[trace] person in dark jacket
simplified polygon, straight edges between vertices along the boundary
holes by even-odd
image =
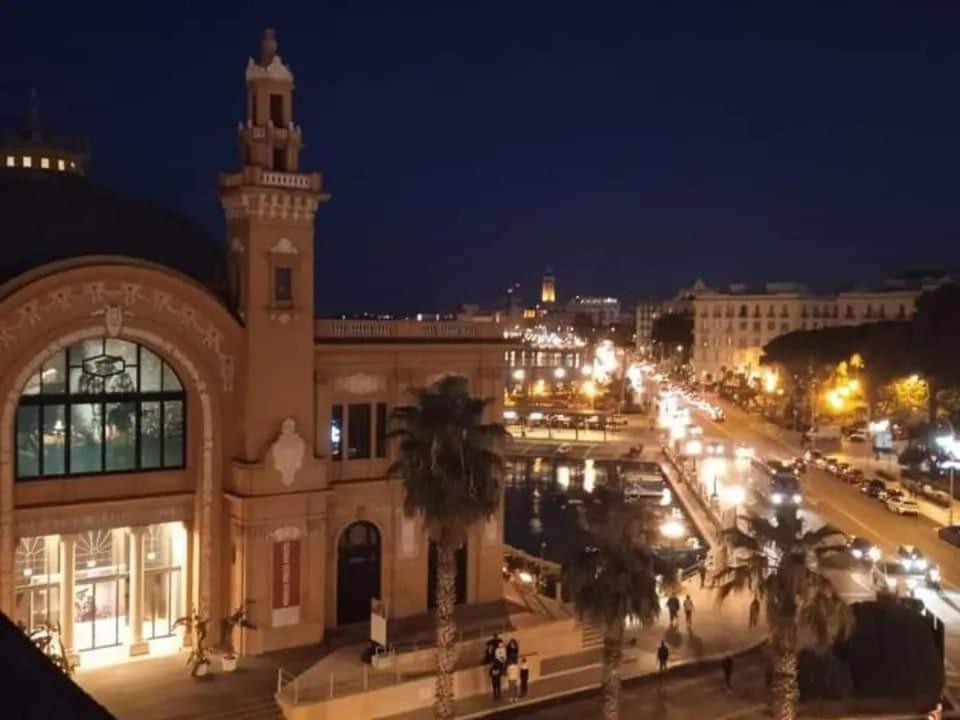
[[[517,663],[519,660],[519,645],[516,638],[511,638],[507,644],[507,664]]]
[[[497,701],[501,699],[502,677],[502,667],[499,662],[494,661],[490,664],[489,673],[491,684],[493,700]]]
[[[520,697],[526,697],[528,692],[529,674],[529,666],[526,658],[522,658],[520,662]]]

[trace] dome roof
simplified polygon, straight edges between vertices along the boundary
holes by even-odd
[[[221,245],[209,234],[181,216],[146,203],[121,196],[92,183],[81,175],[50,170],[3,167],[0,171],[0,236],[2,243],[0,254],[0,284],[32,269],[53,262],[92,256],[124,256],[163,265],[189,276],[217,292],[223,288],[225,254]]]

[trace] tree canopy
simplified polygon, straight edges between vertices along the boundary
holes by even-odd
[[[651,331],[651,338],[653,342],[665,345],[681,345],[689,349],[693,342],[693,327],[694,319],[692,313],[665,313],[656,318],[653,323]]]

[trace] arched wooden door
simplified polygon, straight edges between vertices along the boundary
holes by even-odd
[[[380,598],[381,584],[381,543],[380,534],[375,526],[367,522],[355,522],[346,528],[341,535],[338,545],[337,603],[337,626],[370,620],[370,598]]]

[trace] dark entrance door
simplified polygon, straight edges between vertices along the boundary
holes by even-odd
[[[380,535],[375,526],[366,522],[355,522],[342,533],[338,546],[337,607],[337,625],[343,625],[370,620],[370,598],[380,598],[381,552]]]
[[[456,604],[465,604],[467,594],[467,547],[465,543],[456,551],[456,567],[457,571],[456,582]],[[429,544],[427,588],[428,608],[432,609],[436,608],[436,578],[437,558],[436,543],[431,540]]]

